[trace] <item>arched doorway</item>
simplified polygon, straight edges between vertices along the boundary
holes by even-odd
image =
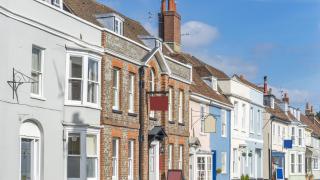
[[[40,180],[40,160],[41,140],[41,132],[38,126],[34,123],[30,121],[27,121],[22,124],[20,128],[20,179],[23,180]]]

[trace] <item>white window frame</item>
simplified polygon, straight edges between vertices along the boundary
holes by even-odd
[[[304,155],[302,153],[298,153],[297,156],[297,173],[299,174],[303,174],[305,170],[304,167],[304,160],[305,162]],[[301,162],[299,162],[299,157],[301,157]],[[301,169],[301,171],[298,170]]]
[[[101,57],[96,55],[87,53],[85,52],[69,51],[67,54],[66,63],[66,74],[65,93],[65,105],[74,106],[83,106],[98,109],[100,109],[100,97],[101,89],[100,91],[101,85]],[[69,80],[75,78],[70,78],[70,63],[71,57],[78,57],[82,58],[82,78],[78,80],[82,81],[81,99],[83,99],[81,101],[73,100],[69,100]],[[98,65],[98,81],[95,82],[98,84],[97,93],[97,98],[96,103],[94,103],[88,102],[87,96],[89,79],[88,78],[88,66],[89,60],[97,61]]]
[[[112,152],[113,150],[113,141],[117,142],[116,143],[116,156],[113,156],[113,151],[112,154],[112,165],[114,164],[115,166],[114,168],[113,165],[111,171],[112,169],[112,180],[119,180],[119,138],[113,138],[112,141]],[[115,174],[113,174],[113,170],[115,169]]]
[[[30,90],[30,94],[31,98],[39,99],[44,100],[44,93],[43,88],[44,88],[43,84],[44,74],[44,67],[45,53],[45,49],[41,47],[34,45],[32,45],[32,56],[33,54],[33,49],[36,49],[40,51],[40,69],[42,70],[38,71],[33,70],[32,65],[31,66],[31,73],[34,72],[38,74],[39,76],[38,88],[39,92],[38,94],[32,92],[31,88]],[[31,65],[33,60],[34,59],[31,59]],[[32,84],[31,87],[32,89]]]
[[[246,130],[246,122],[247,116],[246,118],[247,110],[246,112],[247,108],[246,110],[246,104],[242,104],[242,120],[241,124],[242,122],[241,127],[243,132],[247,131]]]
[[[261,135],[262,131],[262,113],[261,109],[259,109],[257,115],[258,116],[257,119],[258,123],[258,127],[257,134],[260,135]]]
[[[233,162],[232,160],[233,170],[232,168],[233,177],[237,177],[239,176],[238,173],[239,175],[238,170],[239,172],[238,167],[239,169],[238,162],[239,164],[238,159],[239,156],[238,155],[238,150],[237,148],[233,148],[232,154],[233,158],[232,157]]]
[[[203,158],[204,160],[204,170],[201,170],[202,171],[204,172],[204,179],[207,180],[211,180],[212,178],[212,156],[208,155],[197,155],[195,159],[195,175],[193,176],[197,177],[194,179],[198,179],[201,177],[197,176],[200,174],[197,172],[201,171],[199,170],[198,162],[198,158]],[[210,163],[209,161],[210,159]]]
[[[60,8],[62,8],[63,0],[51,0],[51,3],[56,6]]]
[[[41,163],[43,158],[42,153],[42,141],[41,143],[42,138],[40,133],[41,133],[39,128],[35,123],[31,122],[26,122],[22,123],[21,125],[20,130],[20,136],[19,141],[20,139],[19,158],[19,179],[22,179],[21,174],[22,159],[21,158],[22,139],[27,139],[32,141],[31,146],[31,154],[30,158],[31,164],[30,166],[31,176],[33,180],[40,180],[41,178],[42,170]],[[27,131],[21,132],[21,129],[24,124],[24,123],[28,124],[32,124],[33,127],[31,127],[27,129],[24,129]],[[33,128],[37,128],[36,130]]]
[[[155,71],[152,69],[150,69],[149,86],[151,87],[149,87],[151,92],[154,92],[155,90]],[[155,118],[155,111],[150,111],[149,116],[151,118]]]
[[[278,125],[278,129],[277,130],[278,134],[277,138],[278,142],[278,146],[279,145],[283,144],[281,142],[282,137],[281,139],[281,127],[282,126]]]
[[[65,142],[64,144],[66,152],[65,153],[65,179],[70,180],[79,180],[84,179],[91,180],[98,180],[100,176],[100,130],[97,128],[82,128],[70,126],[66,126],[68,127],[65,127]],[[67,162],[68,156],[68,142],[69,134],[79,134],[80,136],[80,154],[81,158],[80,163],[80,178],[69,178],[67,177],[68,171],[67,166],[68,160]],[[96,136],[96,147],[97,153],[96,158],[97,156],[96,173],[96,178],[89,178],[87,179],[86,170],[87,172],[86,165],[87,158],[86,145],[86,137],[89,135]]]
[[[173,144],[169,144],[168,149],[168,168],[169,170],[173,168]]]
[[[168,93],[169,91],[168,104],[168,119],[169,121],[173,121],[173,93],[174,91],[172,87],[169,87]]]
[[[128,152],[130,151],[131,156],[128,156],[128,172],[131,172],[129,173],[128,174],[128,180],[133,180],[134,178],[134,154],[135,156],[134,151],[135,141],[133,140],[129,140],[128,144],[129,148],[128,146]]]
[[[227,153],[225,152],[221,152],[221,171],[222,169],[221,174],[226,174],[227,172]]]
[[[298,143],[295,141],[297,141],[296,138],[296,128],[295,127],[291,127],[290,129],[291,135],[292,144],[295,145]]]
[[[179,99],[178,114],[178,120],[179,118],[178,122],[180,123],[183,123],[183,106],[184,92],[181,90],[179,90]]]
[[[228,125],[227,122],[227,111],[223,109],[221,111],[221,137],[222,137],[226,138],[228,133],[227,130]]]
[[[178,165],[178,169],[182,170],[183,168],[183,148],[184,146],[183,145],[179,145],[179,156]]]
[[[303,146],[304,142],[303,144],[303,133],[304,133],[302,128],[299,128],[298,131],[298,146]]]
[[[238,118],[239,114],[239,103],[240,102],[236,101],[234,103],[234,123],[233,121],[234,125],[234,129],[237,130],[238,129],[238,125],[240,124],[238,124],[239,116]]]
[[[115,17],[114,22],[114,31],[116,34],[123,35],[123,21],[120,19]],[[117,30],[116,28],[117,26]]]
[[[129,76],[129,81],[130,85],[129,88],[130,86],[129,91],[129,104],[128,102],[129,110],[128,108],[129,113],[134,113],[135,109],[134,106],[135,108],[135,74],[130,73]]]
[[[115,67],[112,70],[112,79],[114,80],[115,77],[114,76],[116,72],[116,86],[114,86],[115,84],[115,82],[112,83],[112,98],[113,104],[112,109],[115,110],[120,110],[120,72],[122,70]]]
[[[249,131],[252,135],[254,132],[254,108],[252,107],[250,107],[250,110],[249,117],[250,115],[249,120],[250,120],[249,125]]]
[[[290,174],[295,174],[296,172],[296,157],[295,153],[290,153]],[[295,171],[292,171],[293,170]]]
[[[312,170],[319,170],[319,158],[317,157],[313,157],[312,160]]]

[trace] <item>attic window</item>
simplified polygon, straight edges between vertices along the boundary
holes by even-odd
[[[51,0],[51,4],[60,8],[62,7],[62,0]]]
[[[97,20],[106,28],[116,33],[116,34],[123,35],[123,27],[124,19],[122,17],[115,13],[107,13],[109,14],[104,14],[96,15]]]
[[[219,90],[218,89],[218,82],[216,77],[212,76],[210,77],[206,77],[202,78],[206,84],[210,87],[215,91]]]

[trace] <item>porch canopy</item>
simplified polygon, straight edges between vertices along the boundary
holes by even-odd
[[[152,141],[157,140],[162,141],[166,136],[167,138],[167,133],[166,135],[165,131],[162,126],[154,126],[156,127],[152,127],[154,128],[150,130],[148,136],[149,136],[149,140]]]

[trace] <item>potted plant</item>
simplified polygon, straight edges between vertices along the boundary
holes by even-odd
[[[221,174],[222,173],[222,169],[220,168],[219,167],[216,171],[216,174]]]

